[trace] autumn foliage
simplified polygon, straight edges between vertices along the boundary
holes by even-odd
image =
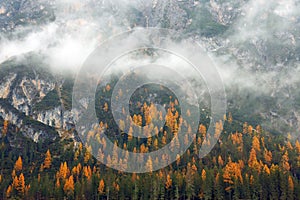
[[[24,144],[21,151],[14,151],[6,142],[11,136],[8,130],[1,140],[0,147],[3,154],[1,158],[0,183],[0,193],[3,192],[0,198],[9,199],[300,199],[300,185],[299,181],[300,173],[300,141],[273,135],[265,130],[257,124],[235,121],[233,112],[224,116],[225,121],[218,121],[213,124],[212,134],[208,135],[209,115],[202,116],[203,121],[196,125],[196,130],[192,130],[192,125],[186,120],[181,117],[178,101],[171,95],[166,95],[165,99],[166,111],[165,115],[153,104],[143,101],[132,101],[130,105],[137,105],[137,108],[131,108],[132,114],[120,122],[122,129],[118,128],[110,115],[110,102],[105,98],[99,100],[97,109],[100,113],[98,123],[88,131],[84,143],[73,138],[46,145],[32,143]],[[119,154],[116,146],[132,152],[141,153],[147,153],[156,151],[173,141],[169,148],[170,152],[192,141],[190,146],[183,155],[175,155],[176,161],[165,168],[154,171],[154,166],[160,163],[166,162],[170,159],[170,155],[147,157],[144,161],[145,167],[150,173],[127,173],[106,167],[100,160],[125,169],[129,168],[131,163],[127,163],[128,153]],[[208,155],[202,158],[198,158],[199,151],[204,144],[210,146],[208,137],[214,137],[218,139],[216,144]],[[149,138],[138,138],[131,135],[136,129]],[[106,95],[112,91],[111,85],[106,85],[101,89]],[[108,143],[104,139],[103,132],[115,146],[109,150]],[[165,121],[161,127],[154,125],[154,121]],[[126,91],[118,91],[118,99],[125,95]],[[194,108],[188,108],[186,115],[191,116]],[[94,144],[99,144],[102,148],[94,150]],[[124,133],[125,124],[129,126],[128,133]],[[190,133],[195,134],[195,138],[188,138]],[[189,134],[179,132],[184,128]],[[139,129],[138,125],[143,125],[144,129]],[[180,134],[185,134],[180,141]],[[126,112],[121,107],[120,112]]]

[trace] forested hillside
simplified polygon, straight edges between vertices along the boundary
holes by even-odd
[[[96,200],[107,199],[180,199],[185,200],[208,199],[237,199],[300,200],[300,0],[94,0],[0,0],[0,200],[17,199],[33,200],[44,199]],[[204,148],[210,150],[202,154]],[[126,117],[119,118],[113,114]]]
[[[6,120],[1,120],[1,171],[0,186],[1,198],[6,199],[14,198],[25,199],[63,199],[160,199],[299,199],[300,189],[300,144],[298,140],[294,141],[291,137],[271,134],[263,130],[259,124],[250,124],[236,120],[233,113],[228,113],[224,118],[224,124],[218,121],[215,125],[215,134],[216,138],[222,132],[220,139],[209,155],[201,159],[198,158],[198,152],[200,147],[205,140],[208,121],[200,123],[198,132],[190,148],[182,157],[178,157],[177,161],[166,168],[144,174],[128,173],[118,171],[108,168],[91,155],[91,145],[84,149],[84,144],[68,137],[72,133],[64,132],[65,139],[35,143],[30,140],[24,138],[18,129]],[[111,85],[100,88],[102,98],[96,105],[99,115],[99,127],[105,129],[108,136],[118,146],[134,152],[150,152],[158,149],[167,144],[172,138],[177,136],[180,125],[180,115],[178,111],[178,102],[162,87],[153,86],[152,90],[166,94],[164,101],[168,101],[166,119],[166,123],[163,130],[153,126],[151,131],[156,131],[155,136],[144,139],[140,139],[129,136],[117,128],[109,110],[110,104],[104,96],[111,96]],[[141,93],[137,93],[131,100],[137,105],[132,108],[132,118],[135,124],[145,125],[152,120],[161,118],[160,113],[155,110],[155,106],[149,103]],[[129,164],[113,151],[109,153],[99,152],[98,156],[102,156],[107,162],[127,168]],[[101,130],[91,130],[87,136],[87,141],[94,140],[102,145],[106,146]],[[147,160],[147,167],[151,170],[154,162],[166,162],[166,157]],[[173,148],[178,148],[182,144],[178,141]],[[147,97],[151,90],[144,88]]]

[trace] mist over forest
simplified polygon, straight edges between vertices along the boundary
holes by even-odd
[[[0,191],[0,199],[111,199],[299,199],[300,189],[300,60],[300,2],[296,0],[167,0],[0,0]],[[218,97],[227,104],[218,109],[226,112],[218,119],[213,119],[212,105],[216,102],[212,98]],[[149,79],[157,81],[135,90],[130,99],[125,99],[133,86]],[[131,152],[150,155],[163,147],[168,147],[163,155],[133,158]],[[200,117],[199,124],[183,119],[183,115],[193,118],[198,108]],[[96,64],[108,63],[108,58],[113,58],[100,80],[99,72],[105,67]],[[129,109],[120,106],[113,110],[113,104],[129,100]],[[199,75],[189,58],[201,66],[204,73]],[[78,120],[85,117],[88,125],[77,128]],[[172,90],[163,86],[164,80],[175,83]],[[116,121],[114,112],[130,116]],[[185,98],[183,104],[176,95],[177,89]],[[204,157],[199,156],[203,147],[210,149]],[[90,117],[96,115],[98,122],[89,125]],[[131,134],[136,130],[146,138],[138,138]],[[145,174],[129,173],[136,167]],[[181,139],[180,131],[192,134]],[[132,158],[139,164],[146,162],[146,166],[133,165]],[[125,49],[133,50],[121,55],[115,55]],[[184,113],[180,109],[185,106],[189,110]],[[115,145],[128,152],[116,150]],[[92,64],[96,69],[88,68],[87,64]],[[89,83],[97,83],[95,87],[89,87]],[[125,85],[118,84],[118,80],[124,81]],[[155,122],[162,126],[148,125]],[[96,113],[84,113],[90,109]],[[112,143],[104,140],[106,135]],[[166,37],[159,33],[170,33]],[[141,43],[143,48],[135,49]],[[140,72],[137,67],[145,67]],[[176,152],[176,148],[186,152]],[[146,128],[140,129],[133,124]],[[183,149],[188,143],[190,148]],[[167,166],[158,170],[160,165]],[[91,89],[96,94],[90,95]],[[209,88],[215,84],[216,88]]]

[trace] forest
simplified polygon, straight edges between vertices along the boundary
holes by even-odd
[[[1,162],[0,173],[0,199],[277,199],[300,199],[300,142],[287,133],[281,134],[274,134],[265,130],[258,124],[250,124],[235,119],[234,113],[228,112],[224,117],[224,122],[220,121],[215,123],[215,137],[221,136],[213,149],[206,157],[199,159],[198,154],[199,149],[205,140],[209,120],[200,121],[196,135],[189,149],[173,163],[167,167],[156,171],[152,171],[153,164],[159,162],[165,162],[168,156],[146,160],[149,173],[128,173],[112,169],[97,160],[100,156],[108,163],[122,166],[125,170],[130,165],[113,150],[109,153],[99,151],[96,158],[91,154],[92,148],[88,143],[92,139],[105,148],[106,144],[101,133],[105,129],[105,134],[117,145],[125,150],[142,153],[157,150],[176,138],[180,127],[189,125],[182,122],[180,111],[180,105],[175,97],[163,87],[158,85],[146,87],[133,95],[131,102],[132,106],[130,110],[132,124],[129,131],[136,125],[142,126],[150,124],[152,120],[162,120],[162,113],[158,111],[153,103],[149,102],[146,97],[153,93],[158,93],[160,103],[166,103],[165,126],[161,128],[151,126],[144,132],[155,132],[154,136],[143,139],[130,136],[122,131],[122,127],[118,128],[111,115],[109,99],[113,85],[108,84],[99,88],[98,101],[96,107],[99,120],[99,127],[88,132],[84,145],[81,140],[72,137],[72,130],[64,131],[64,137],[58,138],[54,141],[46,141],[35,143],[25,137],[19,129],[6,120],[0,119],[1,134],[0,141]],[[173,148],[177,148],[183,144],[178,141]],[[124,91],[119,91],[118,96],[122,96]],[[120,122],[121,126],[126,122]]]

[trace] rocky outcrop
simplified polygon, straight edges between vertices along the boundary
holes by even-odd
[[[62,105],[61,95],[60,91],[54,94],[60,94],[57,98],[52,98],[49,92],[54,92],[62,87],[63,80],[57,80],[52,73],[43,67],[44,63],[40,63],[40,66],[33,66],[29,64],[26,66],[27,61],[20,61],[26,64],[19,64],[19,61],[9,61],[9,64],[5,63],[1,65],[0,70],[5,76],[1,77],[0,86],[0,116],[4,119],[9,121],[24,132],[23,134],[37,142],[37,141],[46,139],[48,137],[49,139],[54,138],[53,133],[56,129],[69,130],[74,127],[73,119],[71,110],[65,110],[64,105]],[[51,134],[47,132],[46,130],[50,130]],[[32,124],[37,124],[37,126],[32,126]],[[6,70],[10,72],[6,74]]]
[[[38,122],[36,122],[30,118],[30,117],[19,111],[10,105],[7,101],[2,99],[1,101],[0,99],[0,117],[7,121],[11,124],[18,128],[23,134],[25,136],[32,139],[35,142],[47,140],[55,140],[58,136],[58,135],[54,128],[50,127]]]

